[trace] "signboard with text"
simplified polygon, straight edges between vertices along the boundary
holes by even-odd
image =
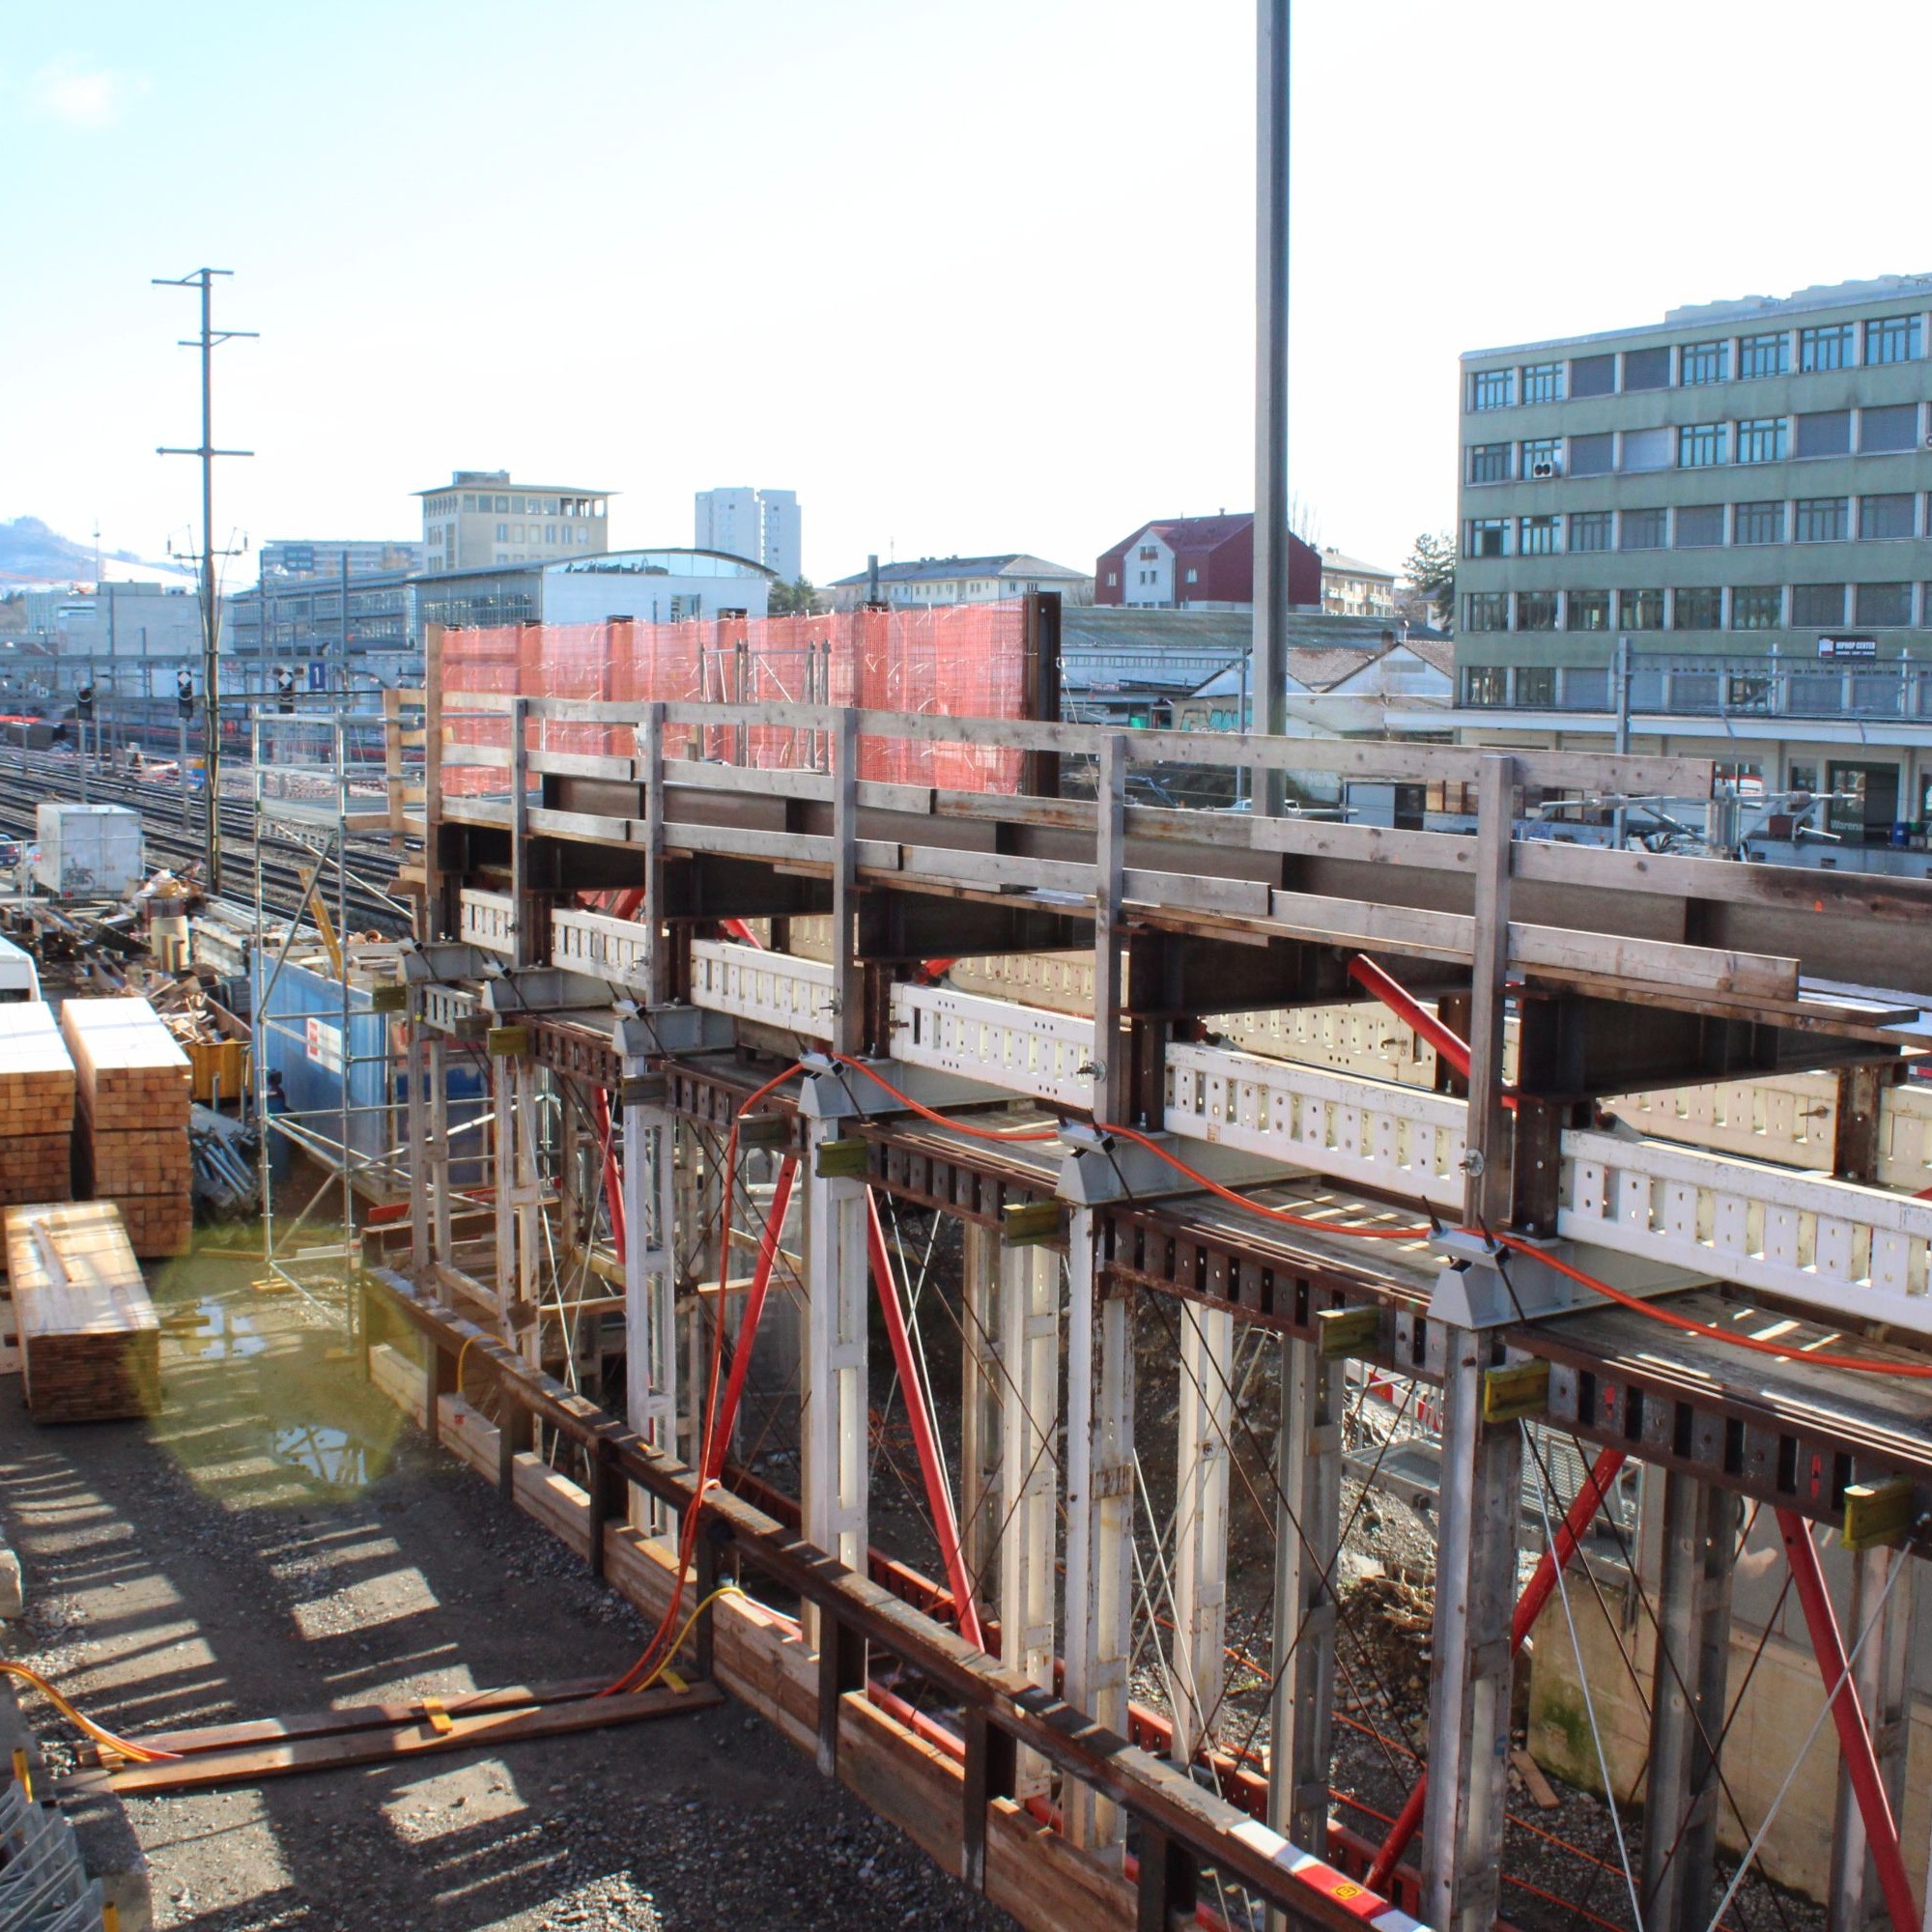
[[[1820,659],[1876,659],[1878,646],[1876,637],[1859,637],[1826,636],[1817,639],[1817,654]]]

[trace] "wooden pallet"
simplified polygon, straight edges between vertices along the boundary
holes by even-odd
[[[51,1203],[8,1208],[3,1218],[9,1275],[18,1329],[26,1405],[36,1422],[92,1421],[151,1415],[158,1408],[158,1322],[119,1210],[109,1203]]]
[[[0,1140],[64,1134],[71,1130],[75,1099],[76,1077],[73,1064],[49,1006],[40,1002],[0,1003]]]
[[[136,998],[69,999],[62,1007],[61,1031],[72,1057],[79,1114],[96,1132],[186,1126],[191,1090],[191,1069],[187,1057],[147,1002]]]

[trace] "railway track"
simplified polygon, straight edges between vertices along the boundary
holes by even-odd
[[[190,799],[188,826],[181,824],[181,793],[168,786],[98,772],[87,775],[88,801],[126,806],[140,811],[150,862],[181,869],[206,861],[206,837],[200,798]],[[37,832],[36,807],[49,800],[80,800],[82,783],[73,757],[45,753],[0,753],[0,833],[31,840]],[[352,925],[400,935],[409,929],[408,912],[389,894],[401,860],[386,840],[353,839],[348,852],[349,882],[342,909]],[[224,897],[252,903],[255,895],[257,825],[252,797],[224,793],[221,809]],[[264,900],[270,909],[291,914],[302,900],[304,869],[313,862],[300,842],[272,830],[265,839],[260,864]],[[329,911],[338,911],[331,890]]]

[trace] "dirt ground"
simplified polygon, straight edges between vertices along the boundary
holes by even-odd
[[[632,1612],[540,1528],[438,1452],[360,1381],[338,1330],[293,1299],[253,1293],[251,1264],[203,1258],[156,1269],[156,1302],[174,1325],[163,1341],[164,1411],[153,1423],[38,1429],[24,1416],[15,1382],[0,1383],[0,1516],[25,1568],[29,1620],[10,1629],[7,1651],[54,1677],[91,1716],[128,1733],[617,1671],[646,1636]],[[536,1928],[984,1928],[1009,1925],[818,1774],[760,1720],[731,1703],[686,1719],[518,1745],[499,1757],[461,1757],[267,1781],[256,1789],[129,1801],[128,1811],[153,1868],[156,1925],[206,1932],[352,1932],[435,1926],[439,1932],[536,1932]],[[72,1733],[34,1698],[29,1719],[54,1739]]]

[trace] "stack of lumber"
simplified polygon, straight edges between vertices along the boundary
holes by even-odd
[[[146,1001],[137,998],[71,999],[62,1005],[62,1031],[73,1060],[78,1111],[73,1166],[79,1192],[85,1197],[119,1207],[135,1254],[146,1257],[186,1254],[191,1231],[191,1156],[188,1139],[191,1075],[187,1057]]]
[[[0,1003],[0,1205],[62,1201],[71,1198],[71,1143],[75,1093],[75,1069],[49,1007],[41,1002]]]
[[[5,1246],[18,1330],[27,1409],[37,1422],[94,1421],[151,1415],[158,1408],[158,1322],[119,1211],[109,1202],[14,1206],[5,1209]]]

